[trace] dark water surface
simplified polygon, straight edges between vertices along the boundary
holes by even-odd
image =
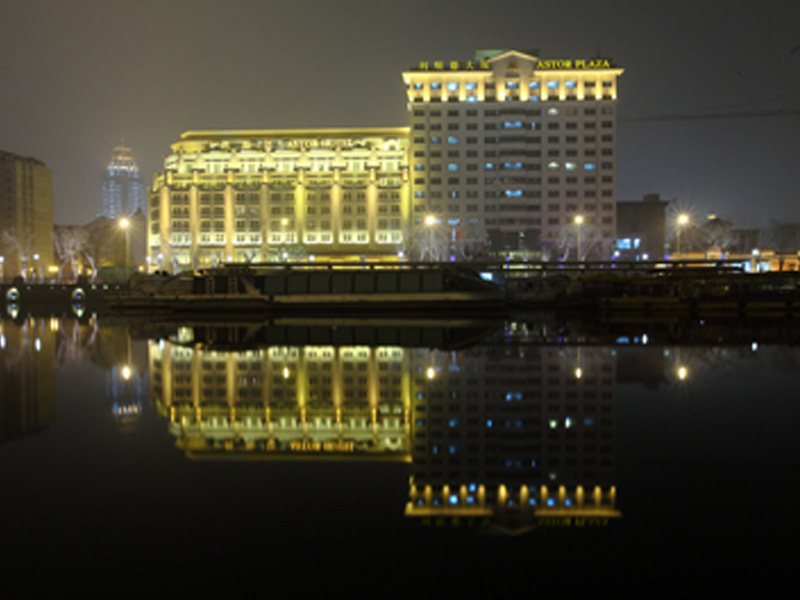
[[[604,585],[639,587],[648,594],[706,583],[723,592],[755,580],[766,590],[794,577],[800,456],[800,351],[792,322],[736,325],[710,323],[588,326],[539,315],[511,322],[307,323],[200,325],[57,318],[4,320],[0,325],[1,443],[0,448],[0,542],[4,580],[25,583],[30,592],[45,588],[203,590],[227,593],[252,588],[419,596],[466,589],[492,594]]]

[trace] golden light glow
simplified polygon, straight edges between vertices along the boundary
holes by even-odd
[[[119,224],[120,228],[124,230],[129,228],[130,224],[130,220],[126,218],[122,218],[119,220]]]
[[[581,215],[576,215],[574,218],[574,223],[579,226],[583,224],[584,220],[583,216]]]
[[[677,222],[679,226],[684,226],[690,223],[690,219],[689,215],[685,213],[680,213],[677,218]]]
[[[130,380],[132,376],[132,370],[129,365],[124,365],[121,370],[121,374],[122,378],[126,381]]]
[[[677,372],[678,379],[681,381],[685,381],[688,377],[688,369],[687,367],[682,365],[678,367]]]

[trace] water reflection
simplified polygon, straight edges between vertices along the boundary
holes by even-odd
[[[343,460],[400,460],[412,463],[406,515],[411,518],[465,520],[517,532],[538,525],[606,524],[608,518],[619,517],[614,482],[614,407],[615,355],[610,347],[566,347],[527,344],[539,336],[520,323],[485,331],[488,344],[463,349],[361,344],[254,345],[244,349],[230,348],[230,341],[242,338],[238,328],[183,327],[172,340],[150,341],[149,352],[152,397],[179,446],[190,458],[337,458]],[[437,327],[423,334],[442,343],[473,336],[475,328],[449,329]],[[328,334],[348,339],[367,336],[387,339],[394,331],[342,332],[339,327]],[[291,334],[309,340],[324,337],[323,332],[297,328]]]
[[[17,324],[0,320],[0,422],[0,443],[40,432],[53,425],[56,419],[55,341],[58,321],[27,319]]]
[[[516,534],[540,527],[600,527],[620,519],[627,492],[618,499],[619,388],[632,383],[646,390],[686,388],[743,365],[796,372],[798,353],[778,351],[770,343],[797,336],[797,329],[772,323],[763,328],[726,329],[713,323],[681,323],[664,325],[576,323],[539,315],[509,322],[441,322],[285,321],[262,323],[155,323],[65,318],[24,318],[0,322],[0,359],[2,363],[2,442],[52,428],[56,422],[56,374],[87,363],[102,372],[102,398],[85,398],[114,422],[115,433],[132,433],[142,426],[143,414],[153,407],[161,419],[154,424],[161,439],[168,435],[187,458],[205,460],[305,461],[327,467],[332,462],[398,463],[408,478],[407,495],[391,508],[407,517],[405,523],[464,524]],[[723,334],[736,339],[724,346],[712,342]],[[96,433],[82,430],[78,433],[90,439]]]

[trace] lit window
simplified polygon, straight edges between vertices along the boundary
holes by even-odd
[[[415,90],[419,90],[423,89],[423,84],[418,82],[419,83],[414,83],[414,88]]]
[[[537,81],[532,81],[531,83],[530,81],[529,87],[532,89],[537,89],[540,87],[540,83]]]
[[[448,82],[446,88],[447,86],[447,90],[453,92],[458,90],[459,88],[459,84],[455,82]]]
[[[506,82],[505,87],[508,89],[518,89],[519,87],[519,82],[515,81],[510,81]]]
[[[565,169],[569,171],[575,170],[576,168],[576,164],[572,162],[566,162],[565,165]]]
[[[533,102],[537,102],[540,100],[539,96],[535,95],[531,95],[529,99],[529,101]]]
[[[447,143],[450,144],[458,144],[460,140],[458,139],[460,138],[453,136],[451,136],[447,138]]]
[[[547,168],[551,170],[557,170],[559,167],[560,166],[558,162],[554,161],[552,161],[547,164]]]
[[[503,125],[504,129],[517,129],[522,128],[522,122],[520,121],[505,121]]]
[[[586,162],[588,163],[584,163],[584,169],[587,170],[596,170],[596,164],[591,162]]]
[[[469,95],[468,97],[467,95],[466,101],[472,103],[477,102],[477,97],[473,95]]]
[[[416,171],[420,171],[424,170],[424,166],[421,164],[415,164],[414,166],[414,170]]]
[[[433,90],[437,90],[441,89],[441,84],[442,83],[434,82],[430,84],[431,89]]]
[[[552,107],[548,109],[547,114],[551,116],[555,116],[559,114],[559,110],[557,108],[553,107]]]
[[[504,168],[507,169],[514,170],[518,170],[522,169],[522,163],[520,162],[505,162],[504,164]]]
[[[477,89],[477,84],[474,82],[469,82],[465,84],[465,89],[468,90],[473,90]]]
[[[440,144],[441,142],[441,138],[436,136],[432,136],[431,139],[431,143],[434,144]]]
[[[505,196],[511,198],[515,198],[522,197],[522,190],[505,190]]]
[[[447,170],[453,172],[458,171],[459,169],[459,165],[455,163],[449,163],[447,167]]]
[[[485,169],[488,170],[494,170],[495,166],[493,163],[486,163],[485,165]]]
[[[559,87],[559,83],[556,81],[548,81],[547,83],[547,87],[550,89],[556,89]]]
[[[566,81],[564,85],[565,85],[566,88],[571,89],[576,87],[576,82],[574,81]]]

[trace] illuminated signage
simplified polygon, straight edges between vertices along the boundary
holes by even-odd
[[[613,68],[611,58],[593,58],[591,59],[551,59],[537,60],[536,70],[579,70],[608,69]],[[491,69],[489,62],[485,59],[478,61],[468,61],[464,62],[454,61],[447,62],[443,61],[420,61],[415,70],[424,71],[452,71],[487,70]],[[515,61],[510,61],[506,67],[510,70],[518,70],[520,65]]]
[[[593,59],[550,59],[538,61],[536,68],[538,70],[566,70],[607,69],[612,68],[610,59],[606,58],[597,58]]]

